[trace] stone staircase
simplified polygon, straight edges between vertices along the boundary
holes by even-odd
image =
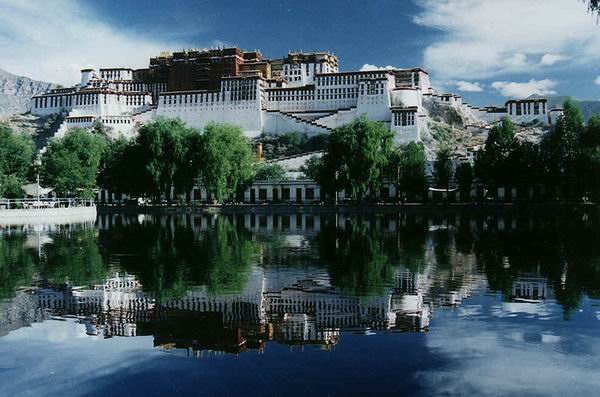
[[[47,147],[51,139],[64,136],[67,130],[67,117],[71,116],[72,111],[63,116],[60,124],[53,128],[46,134],[44,143],[39,150],[39,154],[43,154],[47,151]]]
[[[131,116],[136,117],[136,116],[140,116],[148,113],[157,109],[157,106],[149,106],[146,108],[142,108],[131,113]]]
[[[339,120],[340,116],[343,116],[348,113],[353,112],[356,110],[356,106],[345,108],[341,108],[338,110],[321,116],[316,119],[312,121],[318,124],[325,124],[324,121],[334,116],[338,118]],[[344,124],[346,123],[341,123]]]
[[[308,120],[289,112],[277,111],[280,113],[285,116],[293,119],[301,123],[304,123],[314,127],[320,128],[325,130],[329,132],[333,132],[334,129],[331,128],[323,124],[317,122],[313,120]]]

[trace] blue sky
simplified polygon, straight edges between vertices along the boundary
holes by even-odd
[[[284,56],[288,50],[330,50],[339,57],[341,70],[356,70],[362,67],[424,67],[430,71],[433,84],[440,90],[460,93],[473,103],[481,105],[503,103],[507,97],[521,97],[536,93],[544,95],[569,95],[583,99],[600,99],[600,27],[580,0],[296,0],[229,1],[207,0],[150,1],[130,0],[68,0],[42,1],[0,0],[0,47],[3,55],[0,59],[0,67],[14,73],[65,84],[77,83],[79,69],[87,67],[146,67],[150,55],[166,50],[223,45],[237,45],[245,49],[259,49],[268,57]]]

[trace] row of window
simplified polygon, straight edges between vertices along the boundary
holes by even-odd
[[[127,79],[131,78],[132,74],[130,71],[124,71],[117,70],[113,71],[100,71],[100,74],[101,78],[108,79]]]
[[[166,94],[161,96],[162,100],[161,102],[163,105],[192,104],[223,101],[225,100],[225,92],[209,92],[211,93],[191,94]]]
[[[102,96],[103,104],[119,102],[120,98],[115,101],[109,101],[111,95],[103,94],[78,94],[74,96],[70,95],[66,96],[54,96],[38,97],[34,98],[34,108],[54,108],[71,107],[74,101],[74,106],[98,105],[99,101],[99,97]],[[143,105],[145,101],[144,95],[125,95],[125,104],[130,106],[135,105]]]
[[[66,122],[69,123],[77,123],[88,122],[92,122],[94,121],[94,117],[92,116],[83,116],[81,117],[70,117],[66,119]]]
[[[101,121],[106,124],[131,124],[132,120],[128,118],[102,118]]]
[[[523,115],[530,115],[532,114],[537,115],[546,113],[546,102],[539,103],[541,102],[536,102],[532,104],[530,101],[526,103],[511,103],[509,106],[509,114],[512,115],[514,114],[518,116]]]
[[[320,94],[315,96],[314,94],[300,95],[290,95],[276,96],[269,94],[269,101],[276,102],[299,101],[308,101],[319,100],[336,100],[357,99],[358,95],[356,94],[346,93],[348,94],[332,94],[322,95]]]
[[[329,69],[326,64],[320,63],[318,64],[314,63],[306,64],[305,70],[305,74],[307,77],[310,73],[311,66],[312,66],[313,74],[327,72]],[[292,65],[284,65],[284,74],[289,76],[290,75],[297,75],[297,76],[302,74],[301,68],[302,64],[296,64]]]
[[[34,108],[48,108],[63,107],[63,106],[67,107],[71,106],[72,100],[72,96],[52,96],[38,97],[34,98]]]
[[[257,83],[257,80],[226,80],[222,82],[222,86],[224,90],[234,90],[242,88],[255,88]]]
[[[127,82],[111,83],[99,80],[95,80],[88,84],[87,87],[96,88],[103,88],[107,87],[113,89],[117,91],[136,92],[143,92],[147,91],[147,85],[143,83],[133,82]]]
[[[290,201],[290,188],[281,188],[281,198],[279,198],[279,189],[273,189],[273,201],[279,201],[280,199],[284,201]],[[315,197],[315,188],[304,188],[304,198],[308,200],[313,200]],[[258,188],[258,200],[267,200],[267,188]],[[296,191],[296,199],[301,200],[302,198],[302,191],[299,187]],[[251,189],[251,196],[256,194],[255,191],[257,189]]]
[[[372,77],[379,78],[384,77],[385,73],[376,73],[374,74],[353,74],[343,75],[321,76],[317,76],[317,84],[322,86],[339,85],[357,85],[360,79]]]
[[[416,113],[414,112],[395,112],[397,113],[393,113],[393,124],[396,126],[411,126],[415,125],[415,119]]]

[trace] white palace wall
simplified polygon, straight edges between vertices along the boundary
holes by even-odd
[[[253,137],[263,133],[274,134],[292,132],[301,132],[310,135],[329,133],[337,128],[348,124],[360,116],[385,123],[396,134],[395,141],[401,143],[419,141],[428,135],[427,113],[423,101],[429,101],[454,108],[486,124],[492,124],[507,116],[517,123],[529,123],[537,120],[546,126],[558,117],[560,109],[550,115],[544,99],[508,101],[505,108],[479,108],[463,103],[462,97],[454,94],[436,94],[430,86],[428,73],[420,69],[386,70],[339,72],[334,68],[323,69],[325,64],[300,64],[283,70],[283,76],[296,80],[274,82],[263,78],[260,74],[221,78],[219,90],[168,92],[166,83],[153,82],[145,83],[134,80],[134,71],[126,68],[94,69],[82,70],[80,84],[70,88],[58,89],[33,97],[31,112],[40,116],[62,114],[67,117],[56,133],[61,137],[68,129],[78,126],[87,127],[98,121],[111,128],[116,136],[134,137],[140,126],[158,116],[180,119],[191,127],[202,129],[210,122],[225,122],[240,126],[248,137]]]

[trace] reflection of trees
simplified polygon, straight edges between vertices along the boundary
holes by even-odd
[[[10,298],[14,296],[15,289],[20,286],[29,285],[36,270],[35,257],[35,252],[25,247],[26,235],[22,234],[16,235],[5,235],[0,237],[0,298]]]
[[[598,216],[585,215],[575,210],[566,210],[561,212],[537,214],[533,219],[517,214],[516,220],[518,227],[514,229],[499,230],[497,217],[486,218],[488,229],[480,232],[476,235],[475,251],[479,266],[485,270],[490,289],[503,292],[505,297],[509,297],[513,283],[520,276],[526,274],[536,274],[548,278],[553,287],[556,299],[563,305],[565,316],[579,307],[582,294],[592,296],[596,295],[600,285],[600,233]]]
[[[104,282],[107,275],[107,269],[101,257],[97,243],[96,229],[72,229],[53,236],[53,243],[45,245],[43,250],[44,256],[42,273],[47,280],[53,282],[58,283],[67,282],[76,286],[85,286]]]
[[[196,231],[184,225],[155,223],[135,224],[124,227],[115,227],[103,232],[101,236],[103,244],[111,255],[128,254],[119,258],[121,267],[126,271],[137,275],[144,289],[156,298],[169,298],[182,296],[191,286],[205,285],[211,293],[217,294],[239,292],[244,288],[248,278],[254,247],[251,237],[222,218],[217,218],[216,222],[205,231]]]
[[[468,254],[473,251],[474,241],[474,236],[469,223],[467,219],[461,219],[455,235],[455,247],[457,252],[463,254]]]
[[[403,215],[400,220],[401,222],[398,235],[398,244],[400,247],[400,264],[410,270],[414,272],[422,271],[425,266],[425,247],[428,231],[426,225],[421,217],[409,216]]]
[[[381,294],[385,286],[392,282],[394,273],[388,253],[385,248],[382,232],[359,221],[348,222],[344,230],[331,225],[325,225],[317,238],[318,247],[321,260],[327,264],[332,281],[335,286],[346,292],[356,295],[370,295]]]
[[[194,245],[195,256],[194,260],[195,264],[193,268],[198,280],[207,285],[209,292],[217,294],[241,292],[244,288],[249,276],[251,263],[255,248],[250,236],[242,230],[238,230],[232,225],[219,218],[214,226],[206,232],[200,234],[195,246]]]

